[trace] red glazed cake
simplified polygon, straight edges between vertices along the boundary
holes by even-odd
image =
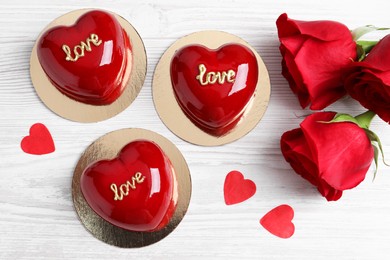
[[[108,105],[117,100],[124,90],[128,82],[130,73],[125,73],[132,68],[132,48],[129,38],[127,34],[120,24],[112,14],[98,10],[94,10],[84,14],[71,26],[58,26],[45,31],[39,39],[37,47],[37,52],[39,61],[45,73],[54,86],[62,93],[68,97],[79,102],[92,105]]]
[[[117,157],[111,160],[104,160],[98,161],[92,164],[85,169],[81,176],[80,185],[81,191],[88,204],[98,215],[111,224],[130,231],[154,232],[162,229],[169,223],[176,209],[177,197],[177,187],[174,169],[169,159],[157,144],[153,142],[145,140],[135,140],[122,148]]]
[[[233,129],[241,119],[249,105],[254,95],[258,79],[258,66],[256,58],[254,54],[248,47],[238,44],[226,44],[216,49],[210,49],[201,45],[189,45],[185,46],[176,52],[171,61],[170,73],[172,86],[177,102],[186,116],[199,128],[210,135],[217,136],[223,136]]]

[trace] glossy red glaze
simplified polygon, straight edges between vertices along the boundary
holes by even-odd
[[[242,45],[236,44],[226,44],[215,50],[212,50],[200,45],[192,45],[186,46],[176,52],[171,62],[171,79],[175,96],[181,108],[188,118],[198,127],[202,130],[214,136],[221,136],[227,133],[236,126],[243,114],[254,93],[258,79],[258,67],[256,58],[253,52],[248,48]],[[223,83],[216,82],[212,84],[202,85],[200,81],[197,77],[200,73],[199,68],[199,64],[204,64],[206,68],[206,74],[209,72],[227,72],[232,69],[235,73],[235,78],[234,82],[228,82],[227,77]]]
[[[173,168],[170,161],[159,147],[155,143],[144,140],[136,140],[126,145],[115,159],[111,160],[103,160],[94,163],[85,169],[81,177],[80,187],[83,195],[89,205],[97,214],[110,223],[121,228],[132,231],[155,231],[164,228],[170,220],[176,208],[175,188],[176,186]],[[135,189],[130,188],[127,196],[123,196],[122,200],[115,200],[115,192],[111,189],[111,185],[115,184],[118,188],[127,181],[131,182],[132,178],[138,172],[145,177],[142,183],[135,182]]]
[[[110,104],[116,100],[122,93],[128,81],[129,73],[125,70],[131,70],[132,59],[131,46],[128,36],[114,16],[106,12],[95,10],[84,14],[78,19],[74,25],[69,27],[59,26],[53,28],[43,33],[37,45],[37,52],[39,61],[43,69],[50,80],[62,93],[75,100],[81,102],[94,105],[105,105]],[[65,59],[69,56],[63,49],[63,45],[68,45],[72,57],[75,58],[74,48],[78,45],[84,47],[84,56],[80,56],[76,61],[70,61]],[[96,34],[101,42],[98,46],[90,42],[90,51],[82,43],[86,43],[91,34]],[[77,47],[75,52],[82,53],[81,48]]]

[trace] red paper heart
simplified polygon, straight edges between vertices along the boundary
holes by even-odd
[[[130,42],[126,33],[113,15],[102,11],[95,10],[86,13],[79,18],[74,25],[69,27],[59,26],[53,28],[45,32],[41,37],[38,44],[37,52],[40,63],[43,69],[51,81],[62,93],[75,100],[81,102],[94,105],[106,105],[115,101],[122,93],[127,83],[129,74],[126,70],[131,70],[132,58]]]
[[[228,173],[225,179],[224,188],[224,197],[226,205],[230,205],[239,203],[244,201],[248,199],[253,196],[256,192],[256,186],[254,182],[248,179],[244,179],[243,174],[238,171],[232,171]]]
[[[215,50],[212,50],[200,45],[192,45],[186,46],[176,52],[172,60],[170,73],[174,92],[179,105],[188,118],[198,127],[202,130],[214,136],[221,136],[233,129],[240,120],[253,97],[258,79],[258,66],[256,58],[252,51],[248,48],[242,45],[234,44],[226,44]],[[215,76],[219,73],[219,77]]]
[[[123,148],[115,159],[98,161],[87,167],[82,174],[80,185],[82,193],[90,207],[101,217],[110,223],[127,230],[134,231],[155,231],[161,229],[167,225],[175,211],[177,199],[177,185],[175,180],[174,171],[170,161],[163,152],[155,143],[144,140],[137,140],[128,144]]]
[[[36,123],[30,127],[29,136],[24,137],[21,142],[21,148],[25,153],[37,155],[49,154],[55,151],[55,147],[54,142],[50,133],[46,126],[41,123]]]
[[[262,226],[272,234],[281,238],[290,238],[294,234],[295,228],[294,224],[292,222],[294,215],[294,210],[288,205],[280,205],[270,211],[265,215],[261,218],[260,223]]]

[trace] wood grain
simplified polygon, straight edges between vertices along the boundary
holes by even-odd
[[[328,19],[341,21],[351,28],[368,24],[389,27],[387,0],[372,0],[362,5],[353,0],[339,1],[334,0],[322,1],[289,0],[207,1],[203,0],[191,1],[94,1],[14,0],[0,3],[0,163],[0,259],[185,259],[189,258],[226,259],[387,259],[390,254],[390,170],[381,163],[378,175],[373,183],[373,168],[363,183],[355,189],[347,192],[339,202],[327,203],[313,187],[294,173],[282,157],[279,148],[279,138],[284,131],[297,127],[303,116],[309,114],[310,110],[302,110],[280,72],[280,61],[275,20],[284,11],[297,20]],[[159,243],[135,250],[112,247],[97,240],[85,230],[74,212],[71,196],[71,177],[80,155],[91,142],[107,132],[128,127],[146,128],[161,134],[171,140],[185,156],[192,174],[193,192],[189,210],[183,221],[173,233]],[[186,143],[171,133],[160,120],[154,108],[151,93],[151,81],[156,64],[166,48],[178,38],[190,33],[207,29],[216,29],[235,34],[247,41],[259,52],[268,68],[272,86],[271,101],[264,117],[255,129],[239,141],[219,147],[200,147]],[[30,52],[39,33],[51,20],[69,11],[85,7],[108,9],[121,15],[130,21],[143,38],[148,56],[148,71],[144,86],[135,102],[118,116],[100,123],[84,124],[68,121],[55,115],[39,100],[30,82],[29,69]],[[260,217],[279,204],[290,204],[295,210],[296,232],[292,238],[283,240],[269,234],[259,224]],[[239,170],[256,183],[259,189],[254,197],[239,205],[225,206],[222,193],[224,179],[229,170]],[[24,155],[19,146],[22,137],[28,134],[29,127],[36,122],[42,122],[50,129],[56,144],[56,153],[43,156]],[[382,138],[385,152],[390,157],[390,126],[375,118],[371,128]],[[327,109],[355,114],[363,111],[359,104],[349,98],[344,98]]]

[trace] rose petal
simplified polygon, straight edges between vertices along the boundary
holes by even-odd
[[[305,38],[307,37],[283,37],[285,38],[280,38],[281,45],[285,48],[294,56],[296,56],[300,50],[307,39]]]
[[[294,23],[295,22],[291,22],[291,19],[289,19],[287,14],[285,13],[284,13],[280,15],[276,22],[276,23],[278,30],[278,37],[280,38],[297,34],[299,33],[299,31],[297,27]]]
[[[387,35],[379,42],[374,47],[367,56],[362,63],[365,64],[369,64],[371,67],[380,71],[390,71],[390,64],[389,60],[390,54],[390,35]]]
[[[318,191],[329,201],[336,201],[342,197],[343,192],[339,190],[337,190],[332,187],[324,181],[322,181],[320,185],[318,187]]]
[[[311,101],[311,106],[310,108],[315,110],[322,109],[345,95],[346,92],[343,86],[342,81],[343,68],[350,64],[355,57],[355,45],[339,47],[340,42],[330,42],[319,44],[317,40],[309,39],[304,44],[294,60],[297,68],[300,72],[303,82],[308,90]]]
[[[287,162],[289,162],[293,169],[297,173],[307,180],[315,186],[319,185],[318,184],[318,170],[316,166],[313,162],[311,153],[309,148],[304,138],[302,130],[298,128],[287,132],[282,135],[281,140],[281,150]]]
[[[344,79],[344,85],[350,96],[359,101],[361,105],[377,114],[382,119],[386,122],[390,123],[390,35],[387,35],[374,47],[362,62],[356,62],[349,66],[348,72]]]
[[[291,19],[285,14],[280,15],[276,23],[278,28],[278,32],[279,38],[298,34],[309,35],[320,40],[325,41],[331,41],[349,38],[352,40],[352,36],[349,30],[345,25],[338,22],[325,20],[319,21],[303,21]]]
[[[282,63],[282,73],[288,81],[292,90],[298,97],[300,104],[304,108],[311,103],[310,108],[316,110],[322,109],[339,99],[347,93],[343,85],[343,75],[346,68],[357,58],[356,43],[352,40],[352,35],[346,26],[340,23],[331,21],[314,21],[308,22],[289,19],[286,14],[282,14],[276,22],[278,30],[279,39],[281,43],[280,50],[284,60]]]
[[[336,190],[329,185],[323,180],[319,178],[318,171],[317,167],[313,161],[309,146],[308,145],[303,134],[302,130],[298,128],[287,132],[282,135],[281,140],[281,149],[286,161],[290,163],[295,172],[315,186],[316,186],[318,190],[328,201],[337,200],[342,196],[342,191]]]
[[[371,143],[364,130],[355,124],[347,122],[337,123],[321,123],[321,121],[329,121],[334,118],[335,113],[331,112],[324,112],[322,113],[316,113],[308,117],[301,123],[301,127],[313,155],[313,158],[317,158],[317,163],[320,177],[333,188],[339,190],[351,189],[363,181],[373,159],[374,153]]]

